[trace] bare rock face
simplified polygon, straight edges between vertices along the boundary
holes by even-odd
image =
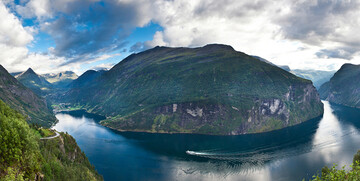
[[[123,121],[111,122],[104,121],[103,124],[110,127],[121,131],[128,130],[165,133],[190,133],[211,134],[234,135],[263,132],[279,129],[289,126],[295,125],[305,121],[322,115],[323,109],[321,101],[315,88],[311,84],[298,86],[289,86],[288,91],[282,98],[266,99],[253,99],[254,105],[249,109],[244,110],[233,106],[218,104],[210,104],[202,102],[180,103],[166,105],[143,111],[130,117],[125,117]]]

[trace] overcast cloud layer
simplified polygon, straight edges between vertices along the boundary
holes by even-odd
[[[359,64],[360,36],[356,33],[360,32],[360,2],[347,0],[319,0],[299,1],[281,0],[277,1],[259,0],[226,0],[222,1],[214,0],[176,0],[172,1],[162,0],[147,1],[143,0],[107,0],[103,1],[93,0],[37,0],[21,1],[18,5],[9,0],[0,1],[0,63],[10,71],[22,71],[29,67],[40,73],[45,73],[50,71],[73,70],[80,74],[84,70],[80,68],[86,64],[97,63],[98,66],[110,67],[114,64],[106,61],[106,59],[147,49],[158,45],[163,46],[176,46],[195,47],[213,43],[229,44],[237,50],[248,54],[260,56],[277,64],[288,65],[292,68],[308,68],[326,70],[333,70],[338,68],[345,62]],[[146,40],[130,43],[128,38],[136,28],[146,27],[151,23],[158,24],[163,28],[155,33],[152,40]],[[34,37],[40,33],[45,33],[51,36],[54,42],[54,46],[48,48],[47,52],[39,52],[29,51],[29,47],[38,45]],[[25,24],[26,20],[31,20],[35,23],[31,25]]]

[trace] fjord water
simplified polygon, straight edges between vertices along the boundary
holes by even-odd
[[[310,120],[299,125],[272,132],[256,134],[233,136],[216,136],[181,134],[156,134],[113,131],[98,124],[99,117],[84,112],[60,113],[56,115],[59,123],[53,127],[59,131],[69,132],[76,140],[78,144],[88,157],[99,173],[103,175],[105,180],[228,180],[295,180],[308,179],[324,166],[332,166],[334,162],[340,165],[351,165],[353,156],[360,147],[360,110],[332,104],[324,101],[324,114],[322,118]],[[187,150],[193,151],[194,155],[185,154]]]

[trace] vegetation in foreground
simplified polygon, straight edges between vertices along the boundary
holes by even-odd
[[[21,114],[13,110],[0,100],[0,171],[0,181],[43,180],[103,180],[101,176],[97,173],[84,154],[77,145],[75,139],[68,134],[63,133],[57,138],[46,140],[40,140],[40,136],[47,136],[52,134],[49,130],[34,127],[30,128]]]
[[[336,164],[330,168],[329,169],[326,165],[321,171],[321,176],[320,174],[313,176],[313,177],[312,181],[355,181],[360,180],[360,149],[355,155],[353,159],[353,164],[349,167],[352,168],[348,171],[346,170],[346,166],[344,166],[340,169],[336,169]]]

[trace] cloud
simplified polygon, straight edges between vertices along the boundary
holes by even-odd
[[[359,6],[360,5],[358,1],[349,1],[327,0],[317,0],[313,1],[301,1],[291,4],[289,12],[284,14],[277,19],[277,23],[281,25],[281,29],[283,33],[286,38],[294,39],[305,40],[310,43],[318,44],[322,42],[320,38],[326,38],[331,37],[338,33],[342,34],[342,29],[350,27],[353,28],[357,28],[352,24],[347,21],[351,17],[355,17],[354,15],[358,14]]]
[[[320,58],[326,58],[330,59],[330,58],[350,60],[354,57],[353,56],[357,50],[351,49],[344,49],[339,48],[335,49],[323,49],[316,53],[316,56]]]
[[[19,20],[16,16],[9,12],[5,5],[1,2],[0,3],[0,44],[3,44],[7,46],[15,47],[19,47],[24,46],[31,42],[33,38],[32,34],[24,28]]]
[[[127,35],[131,33],[133,28],[140,26],[144,26],[148,21],[147,17],[139,16],[142,12],[136,13],[130,12],[143,10],[128,2],[118,1],[120,2],[110,1],[103,5],[100,1],[89,0],[85,1],[61,0],[31,0],[23,2],[18,5],[11,1],[5,2],[6,4],[0,2],[0,63],[10,71],[21,71],[25,70],[29,67],[40,73],[45,73],[51,70],[59,72],[66,69],[81,73],[83,64],[90,64],[96,62],[101,62],[108,58],[119,56],[117,53],[109,53],[122,48],[128,43],[124,40]],[[34,36],[40,31],[49,34],[55,41],[55,47],[48,47],[48,52],[42,53],[30,52],[27,47],[33,46],[34,40]],[[35,25],[25,27],[21,24],[24,19],[35,19]]]
[[[338,68],[350,59],[354,63],[360,62],[358,56],[360,49],[360,36],[356,36],[360,29],[360,13],[359,1],[318,0],[310,1],[292,1],[288,0],[272,1],[259,0],[255,1],[205,1],[201,0],[193,1],[177,0],[179,1],[157,1],[157,6],[153,20],[162,26],[164,30],[156,32],[152,41],[143,42],[148,47],[153,47],[157,45],[168,46],[186,46],[193,47],[202,46],[209,43],[222,43],[231,45],[237,50],[250,54],[258,55],[278,64],[289,65],[293,68],[308,68],[319,69]],[[330,58],[338,62],[329,61]]]
[[[130,52],[135,52],[135,53],[143,51],[147,49],[147,46],[142,42],[138,42],[134,44],[130,47],[129,53]]]
[[[1,18],[14,24],[14,31],[11,30],[0,22],[0,41],[7,53],[0,53],[0,57],[16,55],[5,60],[9,66],[19,65],[26,60],[37,62],[34,57],[52,62],[56,59],[57,64],[51,64],[64,68],[69,67],[79,70],[81,66],[93,62],[103,63],[104,57],[128,50],[132,52],[137,52],[156,46],[171,46],[194,47],[203,46],[210,43],[218,43],[229,44],[237,50],[248,54],[261,56],[277,64],[288,65],[292,68],[309,68],[320,69],[339,68],[341,64],[350,60],[354,63],[360,62],[359,56],[360,46],[360,36],[356,36],[360,30],[360,11],[359,0],[354,1],[348,0],[341,1],[337,0],[302,0],[298,1],[284,0],[275,1],[259,0],[226,0],[222,1],[212,0],[178,0],[174,1],[162,0],[156,0],[152,1],[142,0],[133,1],[129,0],[84,0],[80,1],[70,0],[28,0],[16,5],[12,1],[6,0],[7,9],[0,1],[0,13],[5,14]],[[26,46],[34,42],[34,35],[38,32],[45,32],[53,38],[55,45],[49,49],[48,54],[29,53]],[[152,40],[136,40],[132,46],[127,38],[136,28],[145,26],[151,22],[161,26],[162,30],[155,33]],[[32,19],[36,24],[31,27],[21,27],[21,21],[25,19]],[[17,16],[9,13],[9,9],[16,12]]]
[[[316,55],[317,57],[336,58],[351,60],[356,53],[360,51],[360,37],[355,34],[360,31],[360,22],[358,18],[360,15],[360,2],[356,0],[352,1],[324,0],[316,0],[314,1],[301,1],[291,4],[290,9],[292,10],[280,17],[275,21],[281,26],[281,31],[284,37],[288,39],[298,40],[304,43],[317,46],[323,48]]]
[[[152,11],[146,5],[145,1],[116,1],[110,0],[106,1],[86,0],[82,1],[58,0],[31,0],[24,6],[17,6],[17,11],[25,18],[37,17],[41,22],[40,26],[41,30],[51,35],[54,39],[56,45],[53,52],[56,56],[63,56],[71,59],[80,57],[84,55],[92,54],[107,53],[122,49],[127,45],[125,38],[129,36],[136,27],[142,27],[150,22],[150,17],[146,13]],[[56,19],[52,18],[56,16]]]
[[[76,63],[78,64],[81,63],[88,64],[96,62],[99,62],[105,60],[109,58],[120,56],[122,54],[117,53],[115,54],[106,54],[96,55],[88,54],[82,57],[72,59],[62,63],[60,66],[64,66],[69,65]]]
[[[94,66],[93,66],[88,69],[93,70],[97,70],[95,71],[104,70],[108,70],[112,68],[115,64],[113,63],[108,63],[106,64],[101,64]]]
[[[42,72],[44,73],[48,71],[52,68],[59,69],[55,66],[65,61],[62,57],[57,57],[36,53],[30,53],[27,47],[34,39],[33,34],[37,32],[31,27],[23,27],[19,18],[12,13],[10,11],[1,0],[0,3],[0,64],[4,66],[9,72],[23,71],[30,67],[34,68],[36,70],[41,73]],[[70,67],[64,67],[65,69]]]

